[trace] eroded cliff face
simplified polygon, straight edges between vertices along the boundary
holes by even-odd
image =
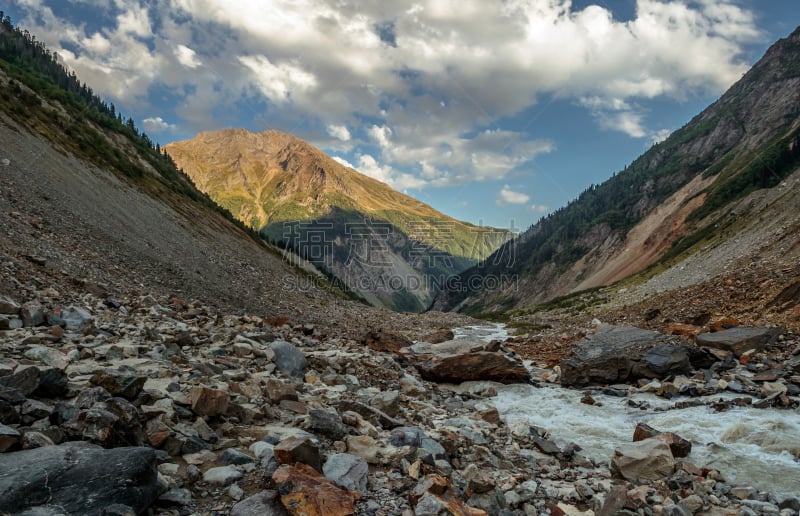
[[[514,260],[497,262],[491,256],[484,265],[462,272],[463,284],[484,286],[492,284],[485,278],[496,277],[513,278],[513,288],[484,288],[440,293],[432,307],[441,310],[451,309],[473,313],[494,312],[538,304],[558,296],[619,281],[659,263],[668,268],[699,251],[710,251],[744,231],[756,235],[746,239],[768,245],[771,226],[753,221],[786,220],[785,203],[776,201],[797,185],[788,179],[800,164],[800,64],[800,29],[771,47],[764,57],[719,99],[682,128],[635,160],[631,165],[601,185],[590,187],[576,200],[529,229],[512,243]],[[758,204],[764,196],[777,198],[775,203]]]

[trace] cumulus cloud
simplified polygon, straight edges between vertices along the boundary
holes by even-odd
[[[190,69],[194,69],[202,65],[202,63],[196,56],[196,52],[190,48],[180,43],[175,49],[175,55],[180,64]]]
[[[592,113],[599,126],[638,138],[659,139],[663,134],[649,127],[642,102],[659,96],[681,100],[697,92],[721,93],[748,68],[741,54],[744,45],[761,37],[754,14],[738,0],[637,0],[635,19],[621,22],[601,4],[578,7],[568,0],[508,0],[503,2],[422,0],[387,2],[341,2],[337,0],[273,0],[269,2],[216,0],[75,0],[97,6],[104,16],[102,30],[52,15],[56,0],[17,1],[29,14],[25,24],[101,94],[146,108],[146,95],[155,87],[162,87],[181,100],[175,108],[183,127],[211,128],[225,107],[239,101],[268,104],[265,121],[286,121],[288,127],[316,127],[315,139],[329,136],[332,148],[344,141],[360,152],[359,169],[391,184],[411,188],[501,179],[555,147],[554,142],[507,129],[489,129],[535,104],[544,95],[573,100]],[[363,130],[350,132],[354,119]]]
[[[143,120],[143,126],[146,132],[155,133],[160,133],[166,131],[171,131],[176,129],[178,127],[174,124],[170,124],[163,120],[162,117],[151,117]]]
[[[551,208],[549,206],[537,204],[532,204],[528,207],[529,211],[540,214],[544,214],[550,211]]]
[[[526,204],[530,199],[529,195],[511,190],[509,185],[504,185],[498,195],[496,202],[498,206],[515,205]]]
[[[350,132],[346,126],[340,125],[331,124],[327,126],[327,132],[330,136],[339,140],[343,142],[347,142],[351,140],[351,136]]]

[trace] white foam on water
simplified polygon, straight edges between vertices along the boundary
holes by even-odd
[[[582,404],[582,391],[552,386],[509,385],[497,387],[498,395],[491,400],[507,423],[522,421],[548,430],[553,440],[562,447],[570,443],[579,444],[584,455],[598,462],[609,462],[617,445],[631,442],[636,423],[645,422],[660,431],[673,432],[692,442],[693,448],[688,460],[698,466],[718,469],[729,483],[746,485],[777,494],[800,494],[800,411],[744,407],[718,412],[707,406],[678,409],[671,408],[677,399],[668,400],[644,393],[625,398],[591,394],[602,406]],[[492,335],[488,340],[508,335],[502,324],[482,327],[467,327],[458,334],[466,336]],[[627,405],[629,399],[647,401],[651,409],[643,410]],[[718,394],[709,399],[719,399]]]

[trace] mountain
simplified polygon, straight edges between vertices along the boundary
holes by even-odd
[[[285,261],[280,250],[268,244],[197,189],[148,136],[138,130],[131,119],[125,119],[57,61],[41,43],[0,15],[0,206],[2,234],[0,241],[0,292],[18,299],[39,299],[43,290],[62,293],[74,290],[115,296],[136,291],[179,298],[203,298],[222,308],[249,309],[268,315],[296,317],[296,307],[303,307],[319,320],[338,303],[347,303],[330,285]]]
[[[632,285],[653,280],[654,275],[672,274],[668,289],[708,279],[748,254],[755,256],[766,249],[790,253],[796,246],[775,244],[798,233],[800,143],[800,27],[789,36],[775,43],[764,56],[716,102],[604,183],[591,186],[576,199],[529,228],[526,232],[505,244],[488,259],[460,274],[449,283],[457,288],[441,291],[431,307],[474,314],[502,313],[534,306],[561,296],[614,283],[641,272]]]
[[[243,222],[272,240],[292,249],[373,303],[399,310],[420,311],[428,306],[445,279],[485,258],[509,237],[507,231],[476,226],[453,219],[425,204],[339,163],[304,141],[278,131],[270,130],[257,134],[241,129],[201,133],[189,140],[165,145],[166,151],[199,188]]]

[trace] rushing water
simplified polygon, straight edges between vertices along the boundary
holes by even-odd
[[[631,441],[636,423],[644,422],[661,431],[673,432],[691,441],[694,446],[688,459],[696,465],[720,470],[730,483],[747,485],[778,494],[800,494],[800,410],[757,409],[752,407],[734,408],[720,413],[707,406],[678,409],[672,407],[675,400],[669,401],[651,394],[637,394],[633,399],[646,402],[651,409],[643,410],[628,405],[629,398],[612,397],[596,393],[591,394],[601,406],[581,404],[582,391],[554,386],[537,387],[520,385],[497,386],[498,394],[492,401],[508,424],[522,421],[548,430],[555,442],[562,446],[572,442],[579,445],[586,456],[596,461],[609,461],[616,445]],[[501,324],[482,327],[467,327],[456,332],[456,338],[478,337],[488,340],[506,337],[507,333]],[[721,396],[717,395],[710,398],[716,400]]]

